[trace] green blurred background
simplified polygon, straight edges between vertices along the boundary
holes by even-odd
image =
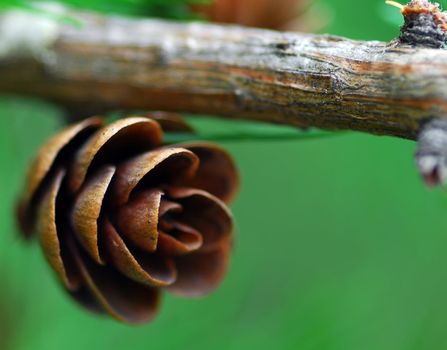
[[[237,239],[231,269],[221,289],[203,300],[179,299],[166,294],[159,317],[151,324],[135,328],[87,313],[72,302],[60,288],[36,244],[26,245],[17,238],[13,214],[13,203],[22,183],[26,165],[38,146],[60,126],[59,109],[44,102],[5,96],[0,98],[0,350],[107,349],[283,349],[377,350],[447,349],[447,252],[447,197],[443,190],[430,191],[424,187],[416,173],[413,160],[414,143],[398,139],[351,133],[309,140],[225,142],[224,146],[235,156],[243,177],[241,192],[233,208],[237,223]],[[380,1],[321,0],[331,15],[331,21],[324,31],[358,39],[391,40],[398,32],[398,10],[389,8]]]

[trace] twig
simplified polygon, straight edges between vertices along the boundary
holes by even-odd
[[[358,130],[378,134],[415,139],[421,122],[431,118],[447,118],[447,51],[442,50],[400,47],[392,43],[354,41],[333,36],[286,33],[230,26],[107,17],[84,13],[75,16],[82,23],[80,27],[59,23],[51,31],[46,27],[27,22],[27,29],[35,34],[22,34],[27,40],[14,39],[15,50],[0,50],[0,92],[27,94],[46,98],[62,103],[83,113],[117,109],[153,109],[212,114],[227,118],[252,119],[303,127],[313,126],[328,129]],[[6,15],[0,20],[0,43],[8,30]]]

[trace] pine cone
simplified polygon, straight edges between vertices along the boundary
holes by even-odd
[[[294,29],[296,20],[304,11],[312,0],[214,0],[209,4],[191,5],[194,11],[205,16],[209,21],[224,23],[235,23],[246,26],[275,29],[290,30]]]
[[[19,207],[19,222],[25,237],[32,237],[32,231],[37,234],[45,257],[71,296],[82,305],[94,311],[107,313],[117,319],[128,323],[141,323],[151,320],[157,313],[161,288],[182,296],[200,296],[208,293],[217,287],[226,272],[232,243],[232,217],[226,205],[232,198],[237,187],[238,177],[234,163],[228,154],[216,145],[208,143],[194,143],[171,146],[162,146],[163,131],[182,129],[184,125],[181,121],[155,114],[154,119],[143,117],[130,117],[105,126],[102,117],[91,118],[67,128],[48,141],[40,150],[31,168]]]

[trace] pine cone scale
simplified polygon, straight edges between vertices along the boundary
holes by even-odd
[[[211,250],[205,251],[200,251],[196,253],[177,257],[175,260],[178,273],[178,277],[175,283],[165,288],[173,294],[186,297],[199,297],[207,294],[216,288],[227,271],[228,265],[228,261],[231,249],[231,243],[230,239],[226,239]]]
[[[181,212],[183,208],[180,204],[166,199],[165,195],[161,200],[159,210],[159,217],[161,217],[170,212],[172,213],[176,213]]]
[[[37,232],[39,232],[39,239],[44,255],[48,262],[67,289],[72,289],[76,288],[77,284],[74,280],[72,281],[67,271],[66,265],[61,255],[61,247],[56,221],[56,207],[57,197],[63,180],[65,176],[65,171],[59,170],[50,185],[49,188],[41,202],[37,216]]]
[[[92,168],[111,161],[116,162],[136,154],[138,150],[145,149],[149,149],[159,146],[162,141],[162,131],[158,123],[150,119],[143,117],[130,117],[118,121],[101,129],[81,148],[75,158],[75,160],[70,172],[70,189],[74,192],[78,191],[84,182],[88,172]]]
[[[91,257],[99,264],[103,265],[104,262],[100,255],[98,244],[98,221],[101,212],[102,206],[106,192],[110,184],[116,168],[112,166],[108,166],[101,169],[94,174],[85,184],[75,200],[71,215],[71,222],[76,236],[78,240]]]
[[[85,256],[82,253],[72,241],[70,246],[76,265],[88,290],[81,299],[79,293],[76,299],[93,311],[104,311],[116,319],[124,322],[135,323],[135,324],[147,322],[154,318],[158,311],[160,299],[160,294],[157,289],[143,285],[126,278],[113,270],[95,264]]]
[[[145,255],[140,254],[139,259],[135,257],[111,223],[106,220],[104,227],[104,235],[105,249],[106,249],[111,261],[118,270],[131,279],[140,283],[156,287],[163,287],[172,284],[175,280],[177,276],[177,272],[173,260],[168,258],[158,257],[157,263],[145,260]],[[153,269],[154,266],[162,267],[157,270]]]
[[[196,155],[200,160],[199,166],[194,176],[187,179],[183,182],[178,183],[179,186],[198,188],[206,191],[212,194],[226,203],[231,203],[238,190],[239,184],[239,180],[237,171],[233,164],[233,160],[226,151],[217,145],[207,142],[190,142],[176,145],[187,149]]]
[[[203,236],[196,230],[186,225],[176,222],[171,223],[167,228],[162,226],[166,226],[165,221],[161,221],[160,226],[158,245],[158,250],[169,255],[182,255],[190,253],[201,248],[203,244]],[[168,230],[170,233],[166,233]]]
[[[221,241],[226,241],[232,232],[233,226],[233,219],[231,214],[224,203],[216,197],[205,191],[188,188],[170,188],[165,192],[172,198],[182,205],[183,210],[177,215],[177,219],[181,222],[186,224],[197,230],[203,236],[203,244],[201,248],[204,251],[211,250],[220,245]],[[202,214],[199,216],[194,214],[198,212]]]
[[[31,166],[28,173],[25,189],[22,197],[20,201],[18,210],[20,226],[25,237],[31,237],[35,219],[35,210],[40,199],[40,194],[46,186],[45,182],[50,179],[57,165],[60,165],[60,160],[65,152],[69,151],[70,148],[75,146],[87,138],[99,128],[102,124],[101,118],[90,118],[66,129],[52,138],[40,149]]]
[[[192,133],[194,133],[194,129],[186,122],[184,118],[179,115],[167,112],[152,112],[148,114],[148,117],[156,121],[161,127],[164,132]]]
[[[151,189],[143,192],[134,197],[131,201],[118,209],[115,215],[116,219],[117,227],[122,235],[141,249],[150,252],[155,252],[157,248],[158,234],[159,209],[163,192],[158,189]]]
[[[189,178],[195,173],[199,163],[199,159],[195,154],[188,150],[180,148],[163,148],[157,150],[145,153],[130,160],[118,167],[112,190],[112,195],[115,203],[127,203],[132,192],[141,182],[151,180],[150,177],[165,183],[178,179]],[[153,180],[151,185],[156,185]]]

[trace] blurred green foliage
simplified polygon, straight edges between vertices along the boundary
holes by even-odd
[[[2,280],[0,311],[0,338],[10,335],[9,350],[104,349],[218,349],[419,350],[447,348],[445,329],[447,322],[447,253],[446,192],[441,190],[429,191],[423,186],[416,173],[412,158],[414,142],[347,132],[336,137],[297,140],[234,143],[229,141],[224,144],[235,157],[242,173],[242,189],[233,209],[237,222],[237,238],[231,270],[223,285],[216,293],[202,300],[189,300],[165,296],[160,316],[151,324],[136,329],[89,314],[70,301],[59,286],[35,244],[27,246],[17,238],[13,214],[14,201],[21,186],[27,164],[40,143],[60,127],[59,110],[53,106],[36,100],[2,97],[0,103],[0,261]],[[398,32],[398,26],[385,19],[386,6],[380,1],[324,0],[334,17],[326,32],[361,39],[391,40]],[[217,126],[194,120],[197,126],[209,130]],[[3,304],[10,311],[1,314]]]
[[[210,0],[110,0],[56,0],[55,3],[66,5],[74,8],[85,9],[107,13],[113,13],[136,16],[154,16],[166,18],[185,19],[198,18],[191,11],[188,4],[206,3]],[[12,9],[16,8],[36,10],[49,3],[47,0],[0,0],[0,9]],[[47,7],[46,11],[51,12]]]

